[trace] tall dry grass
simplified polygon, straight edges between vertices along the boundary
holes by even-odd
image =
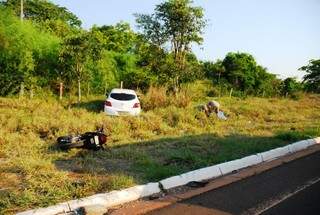
[[[157,87],[151,86],[148,90],[146,94],[141,96],[141,101],[143,110],[148,111],[161,108],[165,108],[169,106],[174,106],[180,108],[185,108],[189,105],[190,105],[192,101],[192,97],[189,92],[188,88],[181,88],[178,92],[174,93],[173,92],[169,92],[166,87]]]

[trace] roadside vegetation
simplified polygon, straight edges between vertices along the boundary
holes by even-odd
[[[192,0],[168,0],[156,5],[153,14],[135,14],[138,31],[134,31],[129,24],[122,22],[112,25],[93,26],[88,30],[82,28],[80,20],[66,8],[54,4],[45,0],[27,0],[25,4],[23,22],[19,18],[21,1],[17,0],[0,1],[0,96],[26,96],[30,98],[49,95],[57,95],[61,99],[65,97],[77,95],[80,102],[83,95],[103,95],[123,81],[125,88],[139,89],[145,92],[152,86],[164,86],[173,92],[179,91],[182,85],[200,80],[210,80],[214,86],[219,86],[212,96],[232,95],[241,97],[250,96],[281,96],[294,97],[302,91],[307,92],[319,93],[320,80],[319,75],[320,63],[319,59],[312,59],[299,69],[306,73],[302,83],[293,77],[282,80],[272,73],[282,71],[270,71],[262,65],[258,64],[253,56],[249,53],[230,52],[225,57],[214,62],[209,60],[204,61],[198,60],[191,48],[192,44],[203,44],[203,32],[206,27],[206,19],[203,9],[193,4]]]
[[[222,121],[213,116],[209,118],[197,110],[196,106],[212,98],[202,94],[189,87],[183,96],[188,95],[185,104],[174,103],[159,90],[153,89],[142,98],[142,102],[146,102],[149,110],[144,112],[138,117],[108,117],[102,112],[103,97],[93,97],[87,98],[80,104],[76,103],[76,98],[59,102],[55,98],[39,99],[0,98],[0,203],[1,213],[5,214],[36,207],[43,207],[56,203],[93,194],[99,192],[105,192],[151,181],[155,181],[184,172],[253,154],[290,143],[297,140],[309,138],[320,135],[320,95],[305,95],[297,100],[285,98],[262,98],[250,97],[243,99],[232,97],[222,97],[217,99],[228,116],[228,120]],[[93,130],[98,126],[104,126],[108,136],[108,150],[99,152],[83,150],[60,151],[56,146],[56,137],[72,133],[79,133]],[[155,103],[153,107],[147,102],[156,95],[157,100],[165,103]]]

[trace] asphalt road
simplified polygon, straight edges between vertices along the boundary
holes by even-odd
[[[294,195],[262,213],[263,215],[284,214],[296,215],[309,214],[319,214],[320,212],[320,183],[318,180],[318,182],[303,190],[295,195]]]
[[[187,215],[192,214],[196,215],[241,214],[261,214],[265,215],[276,214],[297,214],[302,215],[320,214],[320,151],[305,157],[301,158],[259,174],[228,185],[179,202],[168,207],[154,211],[148,214],[157,215],[168,214],[172,215],[177,214]]]

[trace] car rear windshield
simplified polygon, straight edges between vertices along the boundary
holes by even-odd
[[[136,98],[136,96],[132,94],[120,93],[111,93],[110,96],[111,98],[122,101],[127,101],[132,100]]]

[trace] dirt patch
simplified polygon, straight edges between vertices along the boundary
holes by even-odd
[[[0,173],[0,192],[6,190],[10,190],[17,189],[19,186],[21,181],[21,177],[18,174],[14,173]]]

